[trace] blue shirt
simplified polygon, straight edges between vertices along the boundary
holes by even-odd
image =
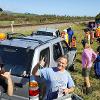
[[[96,75],[100,77],[100,54],[98,54],[95,62],[94,67]]]
[[[47,87],[46,96],[46,100],[49,100],[56,99],[58,94],[59,89],[63,89],[73,87],[75,86],[70,74],[69,73],[69,72],[65,70],[64,72],[61,72],[57,70],[57,67],[52,67],[48,68],[44,68],[39,70],[39,73],[40,77],[44,78],[46,82],[46,89]]]
[[[66,33],[68,33],[68,38],[71,39],[72,39],[73,34],[74,34],[73,30],[70,30]]]

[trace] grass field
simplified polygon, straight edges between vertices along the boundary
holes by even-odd
[[[84,24],[72,24],[72,27],[75,33],[75,35],[77,39],[77,54],[75,64],[75,68],[76,68],[75,72],[71,72],[73,78],[75,82],[76,88],[75,89],[75,93],[82,97],[84,100],[100,100],[100,79],[96,79],[94,72],[93,66],[92,68],[90,76],[90,81],[93,88],[93,90],[92,94],[88,95],[83,94],[82,89],[83,83],[83,79],[81,74],[81,70],[82,64],[81,66],[82,61],[81,63],[81,57],[83,48],[81,42],[81,41],[84,37],[84,33],[82,29],[85,28]],[[98,45],[95,39],[94,42],[91,46],[92,47],[95,52]],[[60,27],[61,30],[66,27]]]
[[[76,87],[75,89],[75,93],[82,97],[84,100],[100,100],[100,79],[96,79],[96,76],[95,78],[93,67],[92,68],[90,77],[92,88],[93,86],[93,92],[92,94],[87,96],[88,95],[83,94],[82,90],[83,80],[83,79],[81,75],[81,66],[82,68],[81,63],[81,57],[83,48],[81,43],[81,39],[82,40],[84,36],[83,37],[84,33],[83,35],[83,30],[85,27],[85,25],[83,24],[75,24],[71,23],[72,29],[73,29],[75,33],[74,35],[76,36],[77,40],[77,54],[75,64],[75,72],[71,72],[73,78],[75,82]],[[31,32],[34,30],[31,28],[24,28],[20,30],[20,28],[18,28],[18,31],[16,30],[18,32],[20,32],[26,34],[26,33],[31,34]],[[96,49],[98,45],[96,41],[94,39],[94,43],[90,46],[96,51]],[[67,28],[69,26],[63,25],[65,26],[60,26],[58,27],[61,32],[62,30]],[[7,30],[4,31],[7,32]]]

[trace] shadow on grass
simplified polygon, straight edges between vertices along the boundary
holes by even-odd
[[[79,52],[78,50],[77,54],[82,55],[82,52]]]
[[[78,59],[75,60],[77,61],[75,62],[82,63],[82,61]]]

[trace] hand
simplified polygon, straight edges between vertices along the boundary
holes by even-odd
[[[44,56],[41,61],[40,59],[39,65],[43,67],[45,65]]]
[[[8,80],[9,79],[11,79],[10,72],[6,72],[3,74],[0,75],[2,76]]]
[[[63,90],[64,94],[68,94],[69,93],[69,89],[67,88]]]

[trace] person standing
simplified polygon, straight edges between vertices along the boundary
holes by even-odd
[[[97,27],[95,31],[96,35],[97,40],[99,37],[100,39],[100,24],[97,24]]]
[[[76,45],[76,37],[74,35],[72,38],[71,46],[71,50],[77,50]]]
[[[90,32],[88,28],[84,29],[85,36],[84,36],[89,45],[90,45]]]
[[[88,94],[92,92],[92,91],[89,78],[90,72],[92,66],[92,62],[96,59],[97,55],[93,50],[94,49],[91,49],[90,45],[87,43],[85,43],[85,45],[82,55],[82,75],[84,78],[84,85],[86,88],[86,94]]]
[[[95,75],[97,78],[100,78],[100,46],[98,46],[97,51],[97,57],[94,63],[94,67]]]
[[[74,35],[74,32],[71,28],[70,26],[67,30],[69,43],[69,46],[72,40],[72,36]]]
[[[89,27],[90,33],[90,44],[93,44],[94,38],[94,34],[95,22],[89,22],[88,29]]]
[[[60,96],[64,96],[62,95],[68,94],[74,91],[74,87],[75,87],[73,80],[71,77],[70,73],[69,72],[65,70],[68,62],[66,58],[66,57],[63,56],[59,58],[57,62],[58,62],[58,63],[57,67],[52,67],[46,68],[46,67],[42,69],[39,69],[39,66],[44,66],[45,63],[43,58],[33,69],[33,75],[38,76],[44,79],[46,84],[46,92],[45,99],[43,100],[52,100],[58,98]]]
[[[67,43],[68,43],[68,34],[66,29],[65,29],[62,31],[66,33],[65,34],[64,38]]]

